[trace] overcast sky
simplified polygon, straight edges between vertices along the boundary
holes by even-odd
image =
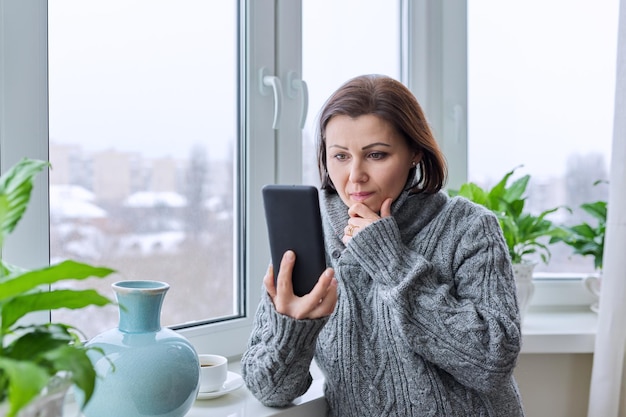
[[[617,38],[618,0],[528,0],[515,2],[498,0],[469,0],[469,124],[470,172],[477,177],[485,177],[495,170],[503,173],[522,163],[532,173],[548,175],[563,175],[567,156],[572,153],[600,152],[607,156],[608,168],[612,136]]]
[[[91,150],[111,148],[139,151],[145,155],[186,157],[194,143],[210,140],[209,157],[224,158],[236,126],[235,90],[236,74],[236,1],[117,0],[97,3],[80,0],[49,1],[50,109],[51,140],[62,143],[79,143]],[[475,176],[500,175],[520,163],[543,176],[563,173],[567,153],[600,151],[608,155],[611,146],[618,0],[527,0],[520,2],[497,0],[469,0],[469,119],[470,169]],[[359,73],[381,72],[397,75],[396,51],[387,46],[395,41],[394,21],[398,8],[387,0],[304,0],[304,77],[309,81],[310,97],[308,136],[313,134],[312,122],[327,95],[346,79]],[[311,38],[319,47],[313,49]]]

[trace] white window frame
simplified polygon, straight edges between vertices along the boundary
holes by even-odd
[[[403,42],[406,56],[403,68],[403,80],[413,92],[422,106],[446,157],[449,173],[447,188],[457,189],[468,180],[468,140],[467,117],[468,100],[467,61],[468,52],[467,41],[467,0],[403,0]],[[575,305],[589,305],[589,294],[582,290],[583,274],[560,273],[560,274],[537,273],[533,275],[538,287],[532,305],[550,306]]]
[[[242,264],[238,268],[244,274],[241,305],[243,317],[231,320],[178,330],[192,341],[198,351],[209,351],[235,357],[245,350],[262,287],[262,278],[269,261],[269,255],[260,189],[265,184],[277,182],[294,183],[300,181],[301,161],[291,155],[301,155],[301,131],[294,115],[299,107],[291,103],[301,98],[284,95],[282,105],[283,112],[278,131],[272,128],[274,105],[274,94],[261,94],[259,70],[264,67],[269,75],[278,75],[286,80],[288,72],[301,73],[301,52],[297,36],[286,37],[279,43],[276,39],[277,18],[287,33],[300,33],[301,21],[301,1],[281,2],[274,0],[241,0],[239,4],[241,33],[247,47],[239,53],[242,66],[242,96],[238,98],[245,104],[240,115],[240,128],[244,135],[243,172],[247,186],[243,196],[244,217],[239,213],[239,235],[245,235],[246,246]],[[47,0],[0,0],[0,171],[4,171],[24,157],[48,160],[48,125]],[[30,206],[19,226],[6,245],[3,255],[7,261],[29,268],[37,267],[49,264],[49,238],[48,173],[37,177]],[[41,321],[50,320],[49,314],[42,314],[32,319]]]
[[[301,26],[301,0],[283,2],[276,0],[240,0],[240,21],[247,46],[240,58],[246,70],[242,73],[244,108],[241,115],[241,127],[245,137],[244,176],[248,186],[244,194],[245,222],[238,226],[246,238],[245,261],[240,267],[244,276],[242,318],[179,330],[200,350],[235,356],[244,351],[262,288],[262,278],[270,260],[260,190],[267,183],[299,183],[301,179],[302,132],[298,122],[302,103],[299,95],[287,94],[288,82],[294,74],[298,76],[302,73]],[[449,169],[448,187],[457,188],[467,180],[467,2],[463,0],[434,1],[430,0],[402,0],[403,20],[403,80],[416,95],[422,105],[447,158]],[[0,0],[0,170],[4,171],[24,156],[48,160],[47,39],[47,0]],[[8,261],[28,267],[42,266],[49,262],[47,173],[38,177],[31,205],[18,229],[7,244],[3,255]],[[266,68],[266,74],[279,76],[283,88],[282,113],[276,130],[271,127],[274,114],[274,94],[261,94],[260,68]]]
[[[248,186],[245,193],[245,204],[247,223],[243,225],[246,238],[244,274],[245,278],[244,307],[243,318],[180,330],[200,350],[220,353],[227,356],[237,356],[245,349],[262,289],[262,278],[269,264],[269,248],[260,189],[266,184],[275,183],[294,184],[301,181],[301,158],[295,156],[301,155],[302,141],[302,132],[297,122],[301,103],[299,94],[291,98],[287,93],[289,73],[301,74],[301,1],[279,2],[272,0],[247,0],[241,19],[246,28],[245,35],[248,48],[242,59],[248,69],[245,76],[247,96],[243,115],[246,147],[245,160],[245,176]],[[277,129],[272,128],[275,108],[274,95],[262,86],[261,69],[265,69],[263,75],[278,76],[282,87],[281,108]],[[281,33],[288,34],[280,39],[275,38],[276,26],[281,26]]]
[[[4,171],[24,157],[48,160],[47,40],[47,9],[45,1],[24,2],[15,0],[0,0],[0,170]],[[11,262],[28,268],[46,265],[49,257],[48,224],[48,207],[47,172],[37,177],[32,197],[32,203],[19,226],[4,249],[3,256]]]
[[[245,348],[252,326],[256,306],[261,295],[261,280],[263,271],[268,267],[261,254],[269,251],[265,236],[262,204],[258,190],[266,183],[273,181],[275,174],[275,165],[274,132],[271,125],[273,104],[271,95],[262,96],[260,92],[258,68],[266,68],[269,75],[275,73],[274,58],[275,53],[273,32],[275,9],[273,0],[249,0],[241,3],[239,22],[245,29],[239,34],[245,38],[246,50],[241,50],[239,58],[243,67],[242,82],[243,91],[240,98],[245,104],[240,115],[240,129],[244,135],[243,144],[244,148],[243,169],[246,185],[243,204],[246,213],[237,215],[239,236],[245,236],[246,245],[242,264],[237,268],[244,277],[243,284],[242,317],[216,323],[186,328],[178,331],[191,341],[198,351],[211,352],[231,356],[241,354]],[[239,187],[243,185],[239,180]]]
[[[467,181],[467,6],[466,0],[449,0],[443,1],[421,0],[403,0],[404,25],[403,26],[403,44],[407,45],[405,49],[406,58],[404,80],[415,95],[422,106],[437,139],[447,159],[449,176],[447,186],[451,189],[457,189]]]
[[[47,9],[44,2],[28,2],[0,0],[0,172],[4,172],[24,157],[48,160],[47,55]],[[30,205],[19,226],[5,244],[2,255],[7,261],[27,268],[36,268],[49,263],[48,182],[48,173],[44,172],[36,178]],[[29,316],[32,320],[41,322],[50,320],[50,312],[38,312]]]

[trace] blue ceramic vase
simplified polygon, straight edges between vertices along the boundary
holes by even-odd
[[[122,281],[112,285],[119,304],[119,327],[105,332],[93,338],[87,345],[98,348],[90,350],[89,354],[98,375],[94,393],[84,410],[85,417],[143,417],[147,416],[174,417],[183,417],[194,403],[199,386],[199,363],[196,351],[187,339],[172,330],[160,326],[160,317],[162,302],[169,287],[167,283],[152,281]]]

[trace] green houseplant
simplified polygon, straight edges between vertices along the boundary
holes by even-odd
[[[84,393],[85,403],[89,400],[94,388],[96,374],[87,355],[87,349],[81,342],[81,334],[75,327],[61,323],[25,324],[19,320],[30,312],[52,310],[61,308],[78,309],[90,305],[104,306],[112,301],[93,290],[49,289],[50,284],[72,280],[80,280],[90,277],[104,277],[114,272],[110,268],[97,267],[69,260],[58,264],[32,270],[28,270],[9,264],[1,257],[3,245],[22,217],[30,200],[34,177],[50,164],[46,162],[25,158],[9,169],[0,179],[0,402],[8,408],[7,417],[12,417],[35,399],[50,382],[62,375],[73,383]]]
[[[607,215],[608,209],[607,202],[602,200],[593,202],[581,204],[580,208],[596,220],[595,226],[585,221],[573,226],[563,226],[567,233],[565,236],[559,236],[552,239],[553,242],[563,242],[572,248],[574,255],[585,256],[589,256],[593,257],[594,267],[597,273],[586,277],[583,280],[585,287],[598,299],[592,303],[590,307],[592,311],[598,312],[599,306],[600,289],[602,277],[603,259]]]
[[[591,256],[594,261],[594,267],[597,271],[601,271],[603,266],[603,257],[606,228],[607,210],[607,201],[597,201],[590,203],[585,203],[579,206],[581,209],[598,221],[595,226],[585,222],[572,226],[566,226],[562,227],[568,232],[564,235],[555,237],[550,241],[555,242],[562,241],[573,249],[574,255],[587,256]]]
[[[545,264],[549,261],[551,254],[549,248],[552,239],[565,236],[567,232],[545,217],[559,209],[558,207],[546,210],[536,215],[524,210],[527,196],[525,194],[531,175],[526,175],[508,184],[511,177],[517,168],[509,172],[494,186],[490,189],[485,189],[472,182],[463,184],[458,191],[448,191],[451,196],[459,195],[485,207],[495,213],[499,220],[511,259],[513,264],[519,264],[526,260],[530,254],[538,253],[541,259]]]
[[[450,196],[462,196],[491,210],[498,218],[513,266],[513,274],[516,282],[517,296],[520,313],[523,319],[534,292],[533,273],[535,262],[527,260],[533,254],[538,254],[545,264],[549,261],[551,254],[549,247],[553,239],[566,234],[564,230],[550,221],[546,217],[558,210],[558,207],[546,210],[536,215],[525,210],[526,192],[530,176],[526,175],[514,181],[509,186],[509,181],[517,168],[507,172],[499,182],[490,189],[485,189],[472,182],[463,184],[458,191],[449,191]]]

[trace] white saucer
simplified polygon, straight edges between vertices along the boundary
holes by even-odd
[[[243,381],[242,377],[238,374],[234,372],[229,371],[225,382],[220,390],[211,392],[199,392],[197,396],[197,400],[203,400],[212,399],[223,396],[228,393],[238,389],[243,385]]]

